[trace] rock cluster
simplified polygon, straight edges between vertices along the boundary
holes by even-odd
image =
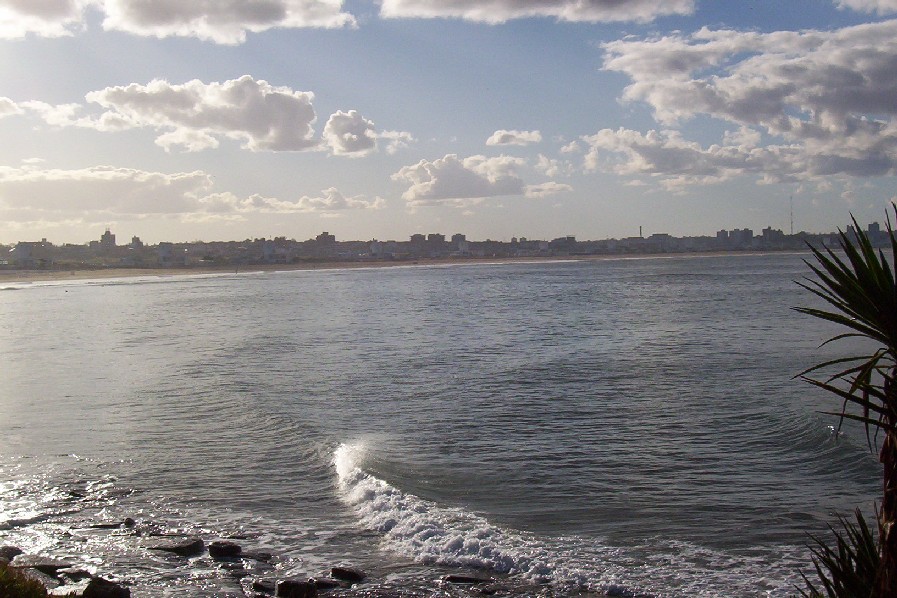
[[[77,568],[74,563],[35,555],[24,554],[19,548],[12,546],[1,546],[0,557],[9,568],[17,570],[23,576],[38,582],[46,588],[49,596],[64,596],[72,598],[130,598],[130,589],[114,581],[95,576],[88,572]]]
[[[241,545],[229,539],[216,539],[207,544],[202,538],[167,532],[151,524],[143,525],[128,517],[121,522],[91,524],[90,529],[126,530],[129,534],[143,538],[141,542],[143,549],[163,552],[189,559],[188,563],[194,563],[194,558],[207,554],[213,560],[229,567],[238,566],[237,576],[244,594],[253,598],[316,598],[321,593],[336,596],[364,596],[368,598],[417,596],[420,592],[394,589],[377,583],[358,586],[367,580],[367,574],[360,569],[343,565],[335,566],[318,577],[299,577],[271,578],[255,577],[242,567],[248,559],[265,565],[274,559],[271,553],[246,551]],[[47,590],[49,596],[66,596],[72,598],[129,598],[131,594],[127,581],[119,582],[100,577],[78,568],[75,563],[26,553],[14,546],[0,546],[0,561],[42,584]],[[445,584],[472,587],[480,595],[506,594],[508,589],[494,584],[495,580],[485,575],[454,573],[432,582],[436,585]]]

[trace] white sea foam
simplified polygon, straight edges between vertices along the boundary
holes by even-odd
[[[544,538],[496,526],[483,517],[461,509],[441,506],[402,491],[363,470],[367,450],[363,444],[342,444],[336,449],[333,462],[337,473],[342,499],[356,511],[361,527],[381,533],[384,547],[423,564],[468,567],[512,576],[526,583],[548,583],[569,588],[574,587],[595,591],[613,590],[616,595],[717,597],[738,590],[747,595],[784,597],[792,595],[803,554],[784,549],[777,558],[746,554],[738,555],[696,546],[686,542],[656,540],[642,546],[610,547],[594,540],[576,537]]]
[[[364,528],[381,532],[386,547],[424,564],[460,566],[519,576],[530,582],[541,583],[549,582],[569,585],[605,587],[615,582],[615,575],[589,575],[572,567],[559,565],[548,548],[527,534],[500,528],[482,517],[459,508],[444,507],[403,492],[363,470],[364,446],[343,444],[335,451],[334,460],[343,500],[354,508]]]

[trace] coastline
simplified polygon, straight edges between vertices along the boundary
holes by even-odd
[[[523,264],[644,259],[662,259],[751,255],[766,255],[770,253],[801,253],[789,251],[720,251],[716,252],[672,253],[637,253],[557,256],[460,258],[439,258],[393,261],[386,260],[374,261],[332,261],[270,264],[246,264],[239,267],[204,266],[164,267],[121,267],[113,266],[100,268],[16,269],[0,269],[0,284],[25,284],[33,282],[61,282],[143,277],[180,277],[248,274],[247,273],[380,268],[468,265]]]

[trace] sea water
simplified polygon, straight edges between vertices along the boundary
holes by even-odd
[[[447,572],[479,571],[520,592],[559,596],[610,592],[670,596],[790,596],[809,565],[808,534],[824,535],[839,513],[873,508],[880,470],[861,430],[819,412],[839,409],[837,400],[792,377],[803,369],[857,347],[819,344],[838,330],[789,308],[819,303],[794,282],[810,273],[799,253],[275,272],[5,285],[0,297],[0,543],[71,560],[97,573],[129,583],[135,596],[238,596],[250,577],[317,576],[336,563],[365,568],[372,584],[413,592],[463,595],[465,591],[434,582]],[[147,550],[147,535],[152,532],[236,539],[247,549],[271,552],[270,562],[219,563],[201,555],[190,559]],[[127,517],[137,520],[136,531],[91,528]]]

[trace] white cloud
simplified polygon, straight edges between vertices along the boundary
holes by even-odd
[[[574,140],[560,148],[560,153],[577,153],[581,151],[580,144]]]
[[[399,131],[382,131],[377,136],[378,139],[387,140],[386,149],[387,154],[394,154],[400,149],[407,147],[416,140],[409,132]]]
[[[222,138],[243,141],[243,148],[255,151],[297,151],[313,149],[327,149],[335,155],[364,156],[376,150],[378,139],[386,140],[386,151],[391,154],[415,141],[409,132],[397,131],[376,132],[374,123],[353,110],[336,112],[327,120],[321,140],[315,137],[313,127],[316,117],[312,102],[314,95],[310,92],[299,92],[286,87],[276,87],[247,75],[238,79],[209,83],[194,80],[183,84],[172,84],[163,80],[154,80],[145,85],[135,83],[91,92],[86,95],[87,102],[106,110],[100,114],[86,115],[87,106],[76,104],[53,105],[35,100],[16,103],[6,98],[0,98],[0,117],[30,111],[52,126],[92,128],[99,131],[112,132],[135,128],[150,128],[162,131],[154,142],[168,151],[175,149],[191,152],[217,148]]]
[[[541,198],[563,192],[569,192],[573,190],[572,186],[565,184],[550,181],[540,184],[528,185],[525,189],[525,196],[532,198]]]
[[[404,167],[391,176],[395,180],[410,183],[409,187],[401,196],[411,205],[430,205],[442,203],[451,203],[455,200],[466,200],[508,195],[520,195],[524,193],[524,183],[516,171],[525,163],[522,159],[504,156],[493,158],[478,155],[460,159],[456,154],[451,154],[431,162],[423,160],[416,164]]]
[[[857,11],[869,13],[887,14],[897,12],[897,0],[835,0],[839,8],[848,8]]]
[[[549,177],[556,177],[560,175],[571,175],[574,169],[570,163],[554,159],[549,158],[543,154],[539,154],[535,166],[536,171]]]
[[[157,214],[186,212],[195,210],[197,197],[209,191],[212,183],[208,175],[201,172],[167,174],[107,166],[100,166],[74,170],[42,169],[32,164],[20,168],[0,167],[0,205],[7,208],[28,208],[35,211],[72,215],[101,212],[109,214]]]
[[[8,98],[4,97],[0,97],[0,118],[10,115],[19,114],[22,112],[21,108],[13,101]]]
[[[318,146],[312,126],[317,118],[312,104],[313,94],[274,86],[246,75],[237,79],[210,83],[194,80],[179,85],[156,79],[146,85],[134,84],[107,88],[86,94],[87,101],[99,105],[108,110],[98,120],[68,120],[81,126],[93,126],[101,130],[117,127],[148,127],[167,131],[155,141],[167,150],[178,147],[191,151],[217,146],[219,137],[241,140],[244,148],[256,151],[287,151],[304,150]]]
[[[623,2],[619,0],[453,0],[449,2],[442,0],[382,0],[380,15],[387,18],[460,18],[472,21],[495,24],[514,19],[541,17],[554,18],[559,21],[583,22],[636,21],[650,21],[659,16],[676,14],[681,15],[692,14],[695,0],[630,0]]]
[[[362,156],[372,152],[376,147],[377,137],[373,122],[366,119],[353,109],[348,112],[338,111],[330,116],[323,130],[323,141],[331,150],[333,154],[338,155]]]
[[[0,0],[0,39],[18,39],[30,34],[46,37],[57,37],[70,35],[83,27],[83,15],[85,7],[94,0]]]
[[[512,145],[524,146],[536,143],[541,142],[542,138],[540,131],[497,130],[487,139],[486,144],[491,146]]]
[[[893,100],[897,93],[897,20],[825,32],[817,31],[768,33],[701,30],[689,36],[679,34],[642,40],[626,39],[605,44],[605,69],[624,73],[632,80],[624,92],[624,100],[648,103],[660,124],[673,127],[702,114],[736,125],[738,129],[725,135],[722,144],[703,148],[668,130],[644,134],[626,130],[605,130],[584,139],[591,146],[586,163],[589,167],[605,166],[616,172],[667,177],[676,184],[714,182],[744,173],[756,173],[766,180],[799,180],[830,175],[881,176],[897,172],[897,107]],[[602,151],[626,158],[621,162],[600,159]],[[761,148],[759,144],[765,135],[771,144]]]
[[[235,44],[244,42],[248,32],[260,32],[275,28],[334,28],[355,26],[356,22],[352,15],[342,11],[342,0],[259,0],[245,1],[195,0],[180,2],[165,0],[0,0],[0,38],[20,38],[30,33],[47,37],[69,35],[84,28],[85,9],[92,6],[103,15],[103,27],[108,30],[115,30],[143,36],[166,37],[174,36],[191,37],[223,44]]]
[[[319,196],[303,196],[294,201],[277,199],[254,195],[242,200],[230,194],[222,194],[204,198],[203,203],[209,206],[210,211],[225,212],[229,211],[242,212],[285,213],[337,213],[351,210],[368,209],[380,209],[385,206],[385,201],[379,197],[372,200],[366,200],[363,196],[351,197],[346,197],[335,188],[330,188],[322,191]]]
[[[17,168],[0,167],[0,210],[28,212],[33,220],[37,214],[41,219],[56,220],[83,215],[90,217],[106,216],[135,218],[153,215],[173,215],[200,218],[210,215],[241,215],[251,213],[291,213],[310,212],[333,213],[349,210],[382,208],[385,203],[382,199],[367,200],[363,197],[346,197],[333,187],[316,197],[303,196],[295,200],[284,200],[256,195],[241,199],[229,192],[214,192],[212,177],[201,171],[170,174],[107,166],[68,170],[40,168],[37,162]]]

